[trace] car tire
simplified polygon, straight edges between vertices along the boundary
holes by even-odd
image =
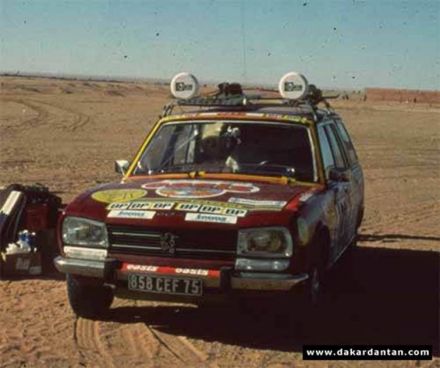
[[[107,313],[113,301],[114,297],[112,289],[103,285],[90,285],[68,273],[66,278],[67,284],[67,290],[69,303],[72,309],[77,316],[90,319],[103,318]]]
[[[304,308],[309,309],[315,309],[319,304],[321,298],[322,290],[322,268],[317,264],[313,264],[308,273],[309,277],[304,286],[302,298],[303,298],[303,302]]]
[[[323,288],[324,263],[322,257],[316,257],[310,266],[308,273],[309,277],[294,295],[291,303],[292,307],[289,314],[285,313],[286,320],[286,324],[297,331],[298,335],[302,332],[309,331],[310,334],[319,323],[321,315],[322,294]]]
[[[311,260],[308,271],[308,278],[304,284],[302,290],[302,296],[301,294],[303,308],[307,311],[313,313],[319,306],[322,296],[323,283],[325,270],[325,265],[324,250],[323,246],[325,242],[325,238],[322,234],[318,234],[311,245],[313,251]]]
[[[336,278],[338,286],[346,293],[350,292],[354,292],[359,289],[360,285],[358,278],[358,270],[357,263],[359,250],[358,246],[357,241],[358,236],[357,231],[353,240],[347,248],[344,253],[339,262],[340,263],[336,268]]]

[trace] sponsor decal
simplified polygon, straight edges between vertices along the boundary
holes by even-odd
[[[135,200],[143,197],[147,195],[147,191],[143,189],[112,189],[106,190],[96,192],[91,195],[93,199],[99,202],[107,203],[118,202],[125,202]]]
[[[212,205],[203,205],[199,210],[200,213],[213,214],[232,216],[243,217],[246,215],[247,211],[242,209],[228,207]]]
[[[157,195],[164,197],[175,198],[207,198],[220,196],[226,193],[255,193],[260,190],[258,187],[250,183],[244,183],[221,181],[182,180],[164,180],[162,181],[144,184],[142,187],[146,189],[155,189]]]
[[[276,209],[280,209],[284,207],[287,203],[286,201],[266,200],[258,200],[242,198],[232,197],[230,198],[229,198],[228,202],[233,203],[239,204],[256,207],[272,208]]]
[[[182,202],[176,205],[175,209],[179,211],[194,212],[198,212],[200,208],[203,205],[200,203]]]
[[[172,210],[188,212],[214,214],[244,217],[248,211],[247,207],[238,204],[234,205],[222,202],[208,201],[177,201],[155,200],[137,200],[139,201],[127,202],[120,202],[112,203],[107,206],[107,210],[128,210],[132,211],[141,210],[139,211],[152,210],[156,211],[165,210]]]
[[[124,271],[129,271],[148,272],[155,272],[157,271],[159,267],[157,266],[148,265],[144,265],[130,264],[124,263],[123,268]]]
[[[113,210],[117,209],[122,210],[171,210],[175,204],[175,202],[163,201],[135,201],[131,202],[117,202],[109,204],[107,207],[108,210]]]
[[[167,266],[141,265],[137,264],[123,263],[122,268],[122,272],[138,272],[153,273],[173,275],[183,275],[211,277],[219,277],[221,272],[217,270],[205,269],[180,268],[176,268]]]
[[[237,222],[237,216],[224,215],[216,215],[200,213],[187,213],[185,217],[186,222],[187,221],[204,222],[216,223],[231,224],[236,224]]]
[[[203,269],[198,269],[180,268],[176,268],[175,271],[176,274],[190,275],[207,276],[209,275],[209,270]]]
[[[128,210],[112,210],[108,213],[107,217],[110,218],[124,218],[145,219],[152,219],[154,216],[156,212],[154,211],[150,211]]]

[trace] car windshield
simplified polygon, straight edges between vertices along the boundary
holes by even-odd
[[[230,122],[226,121],[202,122],[186,121],[184,122],[164,124],[153,137],[138,161],[132,175],[146,175],[162,173],[177,173],[199,171],[210,173],[235,173],[280,176],[285,176],[305,181],[316,181],[311,141],[308,128],[300,125],[282,123],[260,122]]]

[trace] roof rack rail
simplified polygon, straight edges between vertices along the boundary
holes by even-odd
[[[297,98],[287,98],[289,93],[298,93],[293,89],[284,91],[279,87],[281,97],[269,97],[258,95],[245,94],[242,87],[239,83],[229,83],[225,82],[218,85],[218,90],[208,95],[194,97],[198,91],[198,83],[195,77],[187,73],[179,73],[173,80],[171,86],[172,94],[177,98],[165,106],[160,117],[170,116],[176,106],[183,107],[191,106],[204,107],[217,107],[236,108],[241,110],[250,111],[265,107],[292,107],[307,108],[316,119],[318,113],[328,114],[332,112],[331,107],[327,100],[339,97],[339,95],[329,96],[323,96],[322,91],[312,84],[308,85],[304,77],[302,77],[306,85],[302,94]],[[296,73],[288,73],[282,79],[282,83],[294,74],[294,79],[299,75]],[[317,107],[321,103],[325,105],[326,110],[322,110]],[[185,94],[185,98],[178,98],[177,94]],[[295,86],[290,80],[285,83]],[[267,90],[266,88],[265,92],[275,92],[275,90]]]

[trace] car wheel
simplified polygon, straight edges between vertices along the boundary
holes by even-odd
[[[357,233],[354,239],[350,245],[349,245],[344,254],[341,258],[340,263],[336,268],[337,277],[336,278],[339,288],[343,287],[342,288],[344,292],[354,292],[359,290],[360,284],[358,278],[358,273],[359,271],[357,266],[359,249],[357,243]]]
[[[322,290],[322,268],[318,264],[314,264],[308,273],[309,277],[304,286],[303,300],[306,308],[316,308],[320,302]]]
[[[72,275],[68,274],[67,277],[67,287],[68,299],[72,309],[77,316],[91,319],[104,317],[108,311],[113,301],[114,297],[113,292],[110,287],[107,287],[103,285],[89,285]]]
[[[320,302],[322,295],[323,283],[323,279],[325,267],[325,260],[323,256],[323,252],[321,250],[324,243],[324,239],[322,236],[318,235],[313,243],[314,249],[315,249],[312,260],[310,264],[308,274],[308,280],[304,283],[302,293],[303,305],[306,310],[312,312],[316,309]]]
[[[290,325],[300,333],[302,331],[310,331],[319,323],[320,317],[320,308],[322,301],[323,277],[323,267],[321,266],[322,262],[316,262],[311,265],[308,273],[309,277],[306,282],[302,285],[301,292],[297,297],[298,306],[290,318]]]

